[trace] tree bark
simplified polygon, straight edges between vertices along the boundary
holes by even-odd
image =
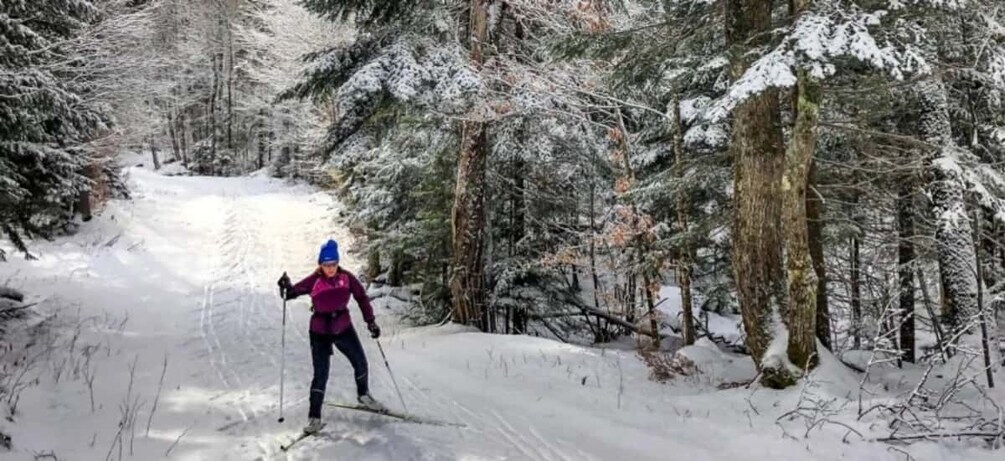
[[[947,91],[942,81],[936,76],[920,82],[914,87],[922,107],[919,123],[922,139],[938,148],[938,158],[931,159],[928,170],[929,174],[933,211],[936,221],[935,240],[943,289],[945,312],[952,331],[949,338],[958,338],[960,330],[967,329],[979,310],[976,301],[977,283],[974,248],[965,198],[966,185],[958,169],[953,167],[957,153],[952,138]]]
[[[861,280],[860,239],[858,235],[854,235],[851,239],[850,246],[850,285],[851,324],[849,329],[849,333],[852,337],[853,345],[853,349],[860,349],[861,345],[861,327],[862,313]],[[860,233],[864,231],[857,215],[857,206],[859,202],[859,192],[855,191],[851,203],[853,211],[856,215],[853,219],[856,228],[856,232]]]
[[[453,252],[453,270],[451,276],[452,313],[454,322],[465,324],[474,322],[484,331],[489,327],[484,306],[483,266],[484,232],[486,223],[485,202],[485,180],[487,156],[487,126],[478,113],[470,113],[467,119],[462,122],[461,147],[456,178],[454,202],[451,213]],[[470,47],[470,57],[475,66],[480,67],[484,59],[483,47],[488,37],[488,10],[491,0],[471,0],[471,11],[469,27]]]
[[[681,192],[676,201],[678,226],[684,237],[680,250],[677,267],[677,279],[681,294],[682,308],[682,332],[685,345],[693,345],[696,340],[695,324],[693,312],[691,287],[692,261],[691,249],[688,240],[688,231],[687,201]],[[675,177],[679,182],[683,182],[684,174],[683,135],[683,129],[680,111],[680,96],[676,92],[673,97],[673,120],[672,124],[673,138],[673,146],[675,153]]]
[[[485,225],[484,195],[486,158],[486,131],[483,123],[466,120],[463,124],[462,139],[462,151],[459,159],[454,202],[452,210],[453,271],[451,285],[454,321],[465,324],[477,322],[483,330],[486,326],[481,321],[484,298],[482,278],[482,269],[483,233]]]
[[[807,192],[806,201],[807,222],[810,251],[817,279],[816,302],[816,334],[822,345],[829,350],[833,350],[830,313],[828,299],[826,269],[824,257],[823,232],[824,223],[823,212],[823,201],[818,192],[811,187]],[[811,167],[810,179],[812,183],[816,183],[817,168],[815,162]]]
[[[914,226],[913,222],[914,212],[913,202],[914,198],[914,185],[910,178],[903,178],[900,182],[897,201],[897,213],[899,237],[898,252],[898,257],[900,328],[900,348],[902,352],[902,360],[911,363],[915,363],[915,292],[913,270],[915,256],[913,239],[914,235]]]
[[[787,351],[789,360],[796,366],[807,370],[814,367],[818,361],[816,350],[816,293],[818,281],[810,253],[807,219],[806,198],[815,147],[821,92],[819,84],[810,76],[808,71],[801,69],[797,72],[796,102],[797,112],[791,140],[786,151],[785,171],[782,178],[783,210],[782,215],[785,246],[788,295],[788,302],[785,306],[785,319],[789,334]],[[809,0],[795,0],[797,14],[809,4]]]
[[[732,257],[733,269],[746,337],[746,344],[766,384],[780,387],[779,375],[788,376],[787,371],[778,366],[764,367],[762,361],[773,336],[773,315],[780,313],[784,292],[783,287],[780,182],[784,156],[778,96],[776,91],[768,90],[739,104],[734,111],[729,155],[733,158],[734,202]],[[772,0],[726,0],[726,34],[730,49],[730,67],[732,80],[738,79],[750,65],[749,49],[765,44],[771,27]]]

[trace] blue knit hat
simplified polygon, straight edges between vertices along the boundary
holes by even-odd
[[[318,258],[318,264],[322,264],[332,262],[339,262],[339,254],[338,245],[335,240],[330,239],[325,244],[321,246],[320,252]]]

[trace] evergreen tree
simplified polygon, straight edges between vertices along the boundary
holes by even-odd
[[[493,5],[491,21],[484,32],[494,43],[481,49],[487,64],[481,68],[471,61],[473,46],[464,33],[446,25],[464,23],[467,3],[418,2],[405,9],[351,3],[307,2],[308,7],[325,17],[338,18],[351,13],[359,33],[353,43],[309,55],[313,64],[304,81],[291,88],[285,96],[332,102],[338,109],[320,152],[324,168],[330,171],[352,210],[347,219],[365,239],[370,262],[387,264],[389,282],[422,284],[427,318],[442,318],[448,302],[457,322],[476,323],[487,330],[511,330],[510,322],[523,324],[513,329],[526,331],[526,322],[513,319],[531,317],[537,310],[564,306],[549,300],[568,287],[560,268],[549,263],[564,245],[571,246],[578,197],[568,191],[585,191],[582,164],[598,154],[603,134],[578,107],[570,104],[583,77],[561,67],[541,70],[552,34],[573,26],[561,14],[567,6],[517,2]],[[457,150],[464,150],[464,123],[485,122],[484,134],[467,140],[480,145],[475,165],[457,160]],[[456,203],[468,200],[483,204],[474,208]],[[458,230],[465,221],[475,226],[467,231]],[[497,325],[496,315],[503,313],[505,325]],[[471,165],[470,177],[458,173]],[[454,201],[449,214],[441,206]],[[457,308],[458,300],[465,300],[467,307]],[[574,303],[566,292],[560,297]]]
[[[91,182],[85,175],[89,152],[84,145],[105,125],[102,112],[84,100],[82,94],[85,90],[72,79],[75,69],[86,64],[78,57],[65,55],[66,43],[97,17],[95,7],[86,0],[7,1],[0,5],[0,31],[3,37],[0,59],[3,71],[0,88],[0,172],[0,227],[21,251],[28,252],[22,237],[47,236],[66,227],[73,216],[73,205],[81,194],[89,191]]]

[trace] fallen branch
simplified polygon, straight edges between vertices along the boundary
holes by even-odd
[[[584,305],[580,305],[579,308],[587,313],[604,319],[619,326],[621,326],[634,332],[637,334],[650,336],[652,338],[661,340],[667,337],[667,335],[659,335],[658,332],[651,332],[643,330],[637,326],[618,317],[595,309]]]
[[[883,442],[891,442],[924,439],[932,439],[955,438],[972,437],[992,439],[1005,438],[1005,432],[958,432],[954,433],[929,433],[910,435],[882,437],[873,440]]]
[[[564,343],[568,343],[565,337],[564,337],[542,317],[533,315],[529,318],[538,320],[553,334],[560,340]]]
[[[20,302],[24,301],[24,295],[20,292],[11,288],[4,286],[0,286],[0,298],[5,298]]]

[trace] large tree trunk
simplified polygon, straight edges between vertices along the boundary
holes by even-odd
[[[949,115],[947,90],[939,77],[931,77],[914,86],[921,104],[921,137],[928,143],[938,147],[937,157],[930,162],[929,172],[933,212],[936,219],[935,240],[943,289],[945,313],[952,330],[949,338],[958,338],[958,332],[969,327],[978,311],[976,296],[977,283],[974,248],[965,198],[966,185],[956,164],[956,148],[953,144]]]
[[[691,286],[692,261],[691,250],[687,236],[688,232],[687,203],[683,194],[679,194],[676,202],[677,212],[677,219],[680,230],[685,236],[678,259],[677,270],[677,278],[681,294],[682,308],[682,324],[681,328],[684,341],[686,345],[692,345],[696,340],[695,325],[693,312]],[[675,153],[675,177],[678,181],[682,181],[684,176],[683,132],[680,110],[680,98],[678,93],[673,96],[673,120],[672,124],[673,138],[673,146]]]
[[[734,208],[732,254],[733,269],[746,337],[746,344],[767,385],[781,385],[779,378],[790,375],[781,364],[770,364],[766,368],[762,360],[773,338],[775,317],[780,314],[784,295],[782,262],[780,181],[783,163],[783,143],[777,91],[768,90],[739,104],[733,114],[732,141],[729,148],[733,161],[734,187]],[[731,77],[738,80],[750,64],[749,50],[765,43],[771,28],[772,0],[726,0],[726,33],[731,49]]]
[[[826,264],[824,259],[823,230],[824,225],[823,214],[823,201],[818,192],[811,187],[807,192],[806,201],[807,222],[810,251],[813,261],[813,265],[817,279],[816,302],[816,334],[822,345],[832,351],[831,323],[827,292]],[[811,181],[815,184],[816,169],[815,163],[811,167]]]
[[[452,315],[455,322],[466,324],[474,322],[484,331],[488,326],[484,305],[483,260],[485,221],[485,179],[487,156],[487,127],[480,114],[472,113],[462,122],[461,147],[456,178],[454,203],[452,209],[453,271],[451,275]],[[483,47],[488,37],[488,11],[491,0],[471,0],[471,10],[469,28],[470,56],[473,63],[480,67],[484,59]]]
[[[914,236],[914,226],[913,222],[914,212],[913,202],[914,185],[910,178],[903,178],[900,182],[897,201],[897,213],[899,238],[898,251],[898,257],[900,328],[900,348],[902,352],[902,360],[911,363],[915,363],[915,299],[914,295],[915,291],[913,271],[915,256],[913,240]]]
[[[786,151],[785,170],[782,177],[783,209],[783,229],[785,245],[788,295],[784,318],[789,332],[787,352],[789,360],[796,366],[807,370],[815,366],[818,361],[816,350],[816,312],[817,278],[810,252],[807,222],[806,197],[815,148],[821,91],[819,85],[805,69],[797,72],[796,103],[797,112],[791,140]],[[809,0],[794,0],[797,15],[809,4]]]
[[[487,154],[485,123],[474,121],[464,121],[462,131],[462,149],[458,164],[454,202],[452,212],[453,271],[450,284],[453,308],[453,321],[467,325],[476,321],[483,330],[486,326],[481,322],[484,298],[482,277],[483,273],[482,260],[485,219],[484,198],[486,158]]]

